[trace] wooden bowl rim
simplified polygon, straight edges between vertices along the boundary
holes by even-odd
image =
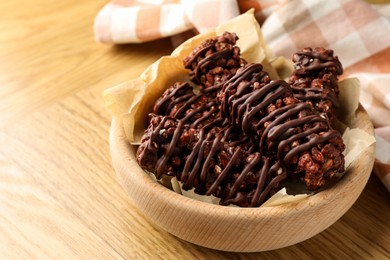
[[[175,203],[178,205],[186,205],[186,210],[207,215],[211,210],[214,216],[223,218],[229,215],[233,215],[239,218],[247,219],[263,217],[269,217],[268,212],[272,210],[272,216],[278,218],[285,215],[287,210],[295,209],[290,213],[297,212],[304,215],[304,211],[310,209],[307,205],[319,207],[328,203],[345,191],[343,189],[339,189],[339,187],[350,184],[357,176],[348,172],[336,183],[330,187],[305,199],[295,202],[274,206],[241,208],[243,207],[229,207],[217,205],[189,198],[175,192],[154,181],[150,176],[140,168],[135,159],[134,153],[130,150],[132,149],[126,138],[122,127],[119,121],[114,117],[112,121],[110,132],[110,140],[111,146],[120,147],[121,151],[128,151],[122,154],[122,160],[126,161],[126,165],[130,168],[134,167],[132,174],[127,176],[119,176],[119,178],[131,178],[132,181],[138,182],[163,201],[168,204]],[[362,106],[358,106],[357,117],[363,121],[369,121],[368,115]],[[374,134],[372,124],[361,126],[359,124],[359,120],[356,120],[355,125],[358,125],[370,134]],[[359,158],[365,156],[374,154],[374,145],[370,145],[365,152],[360,154]],[[202,211],[198,210],[202,207]]]

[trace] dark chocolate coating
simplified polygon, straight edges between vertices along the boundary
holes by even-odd
[[[323,117],[308,103],[297,100],[294,96],[291,87],[283,80],[273,81],[267,84],[261,81],[265,76],[259,77],[262,67],[258,64],[249,64],[238,70],[233,78],[225,83],[217,99],[221,107],[222,115],[229,118],[230,123],[239,126],[246,136],[251,136],[253,142],[258,143],[259,150],[263,155],[281,162],[282,166],[286,168],[290,174],[295,174],[302,177],[308,189],[317,190],[323,185],[327,177],[344,171],[344,158],[342,153],[345,148],[340,133],[332,129],[327,119]]]
[[[342,74],[343,69],[338,57],[333,55],[333,51],[320,47],[315,48],[305,48],[293,55],[293,60],[295,69],[289,80],[295,97],[300,100],[307,102],[313,106],[318,111],[329,118],[331,123],[333,120],[335,111],[339,106],[338,95],[339,91],[338,86],[338,77]]]
[[[234,33],[225,32],[222,36],[218,36],[203,42],[196,48],[192,52],[189,56],[185,58],[183,62],[185,68],[190,70],[190,79],[195,83],[200,85],[201,91],[211,88],[210,90],[218,90],[218,87],[235,74],[236,70],[246,64],[246,61],[240,57],[240,49],[235,45],[238,38],[236,34]]]
[[[204,41],[184,61],[185,68],[190,69],[190,79],[200,85],[200,93],[196,94],[188,83],[179,82],[168,88],[155,103],[149,126],[142,139],[136,155],[137,160],[141,167],[155,174],[158,179],[165,175],[176,176],[186,190],[194,188],[197,194],[212,195],[221,198],[221,205],[233,204],[244,207],[258,207],[280,188],[280,182],[289,177],[298,177],[305,183],[308,190],[317,190],[323,186],[326,179],[344,170],[343,144],[340,133],[332,129],[328,119],[331,113],[338,105],[337,96],[338,92],[337,81],[342,68],[337,58],[333,57],[333,52],[322,48],[305,49],[295,55],[296,69],[290,80],[293,86],[282,80],[272,81],[260,64],[248,64],[240,56],[240,50],[235,44],[238,38],[235,34],[226,32],[221,36]]]
[[[271,160],[262,156],[259,152],[251,153],[247,148],[251,146],[248,142],[241,142],[242,138],[236,136],[229,126],[225,126],[221,120],[216,120],[211,124],[205,126],[200,129],[194,129],[188,124],[184,124],[183,121],[166,116],[151,115],[151,124],[146,131],[136,155],[137,160],[141,167],[154,173],[158,179],[164,174],[175,176],[182,182],[185,190],[195,188],[195,192],[202,195],[212,195],[221,198],[221,205],[235,204],[241,206],[259,206],[276,191],[279,182],[286,178],[287,174],[279,164],[273,164]]]
[[[185,123],[189,123],[194,128],[199,128],[213,121],[217,117],[219,117],[219,109],[215,100],[215,99],[205,93],[195,94],[192,87],[187,83],[179,82],[168,88],[156,102],[153,109],[153,113],[160,115],[165,115],[176,119],[180,119]]]

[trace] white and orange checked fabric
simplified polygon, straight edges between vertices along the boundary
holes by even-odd
[[[101,9],[95,19],[95,34],[97,42],[112,43],[135,43],[148,41],[164,37],[170,36],[174,39],[186,35],[190,31],[203,32],[254,7],[256,17],[261,24],[263,33],[269,47],[277,55],[291,57],[293,52],[307,46],[321,46],[333,49],[341,61],[345,69],[344,77],[357,77],[361,82],[361,96],[360,101],[368,112],[374,124],[377,141],[376,159],[374,171],[390,192],[390,9],[389,5],[378,5],[372,6],[361,0],[284,0],[279,1],[269,0],[160,0],[113,0]]]

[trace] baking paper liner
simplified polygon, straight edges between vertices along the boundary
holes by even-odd
[[[170,56],[163,56],[144,71],[139,78],[128,81],[104,91],[103,96],[107,106],[121,122],[129,142],[134,145],[139,144],[147,125],[147,116],[151,111],[156,100],[162,95],[165,90],[176,82],[189,82],[188,70],[183,67],[183,59],[191,53],[202,41],[222,34],[227,31],[236,33],[239,38],[236,44],[241,50],[242,57],[250,63],[261,63],[272,79],[285,79],[289,77],[293,70],[292,62],[285,57],[276,57],[268,48],[265,43],[258,23],[252,10],[235,18],[211,31],[196,36],[188,40],[175,49]],[[343,139],[346,145],[345,156],[346,171],[353,161],[367,148],[376,141],[374,137],[361,129],[349,127],[355,118],[355,112],[359,105],[359,81],[355,78],[349,78],[339,82],[340,94],[340,107],[337,116],[336,128],[343,133]],[[304,199],[312,194],[306,194],[303,190],[298,192],[303,194],[288,195],[284,187],[261,206],[274,206]],[[213,196],[196,195],[193,190],[187,191],[182,190],[180,184],[173,178],[169,180],[163,179],[162,184],[185,196],[210,203],[218,204],[219,199]]]

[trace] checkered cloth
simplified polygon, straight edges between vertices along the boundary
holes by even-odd
[[[360,101],[368,112],[374,124],[377,141],[376,159],[374,171],[390,192],[390,9],[389,5],[380,5],[372,6],[361,0],[331,0],[327,1],[303,0],[280,1],[270,0],[126,0],[111,0],[98,14],[95,20],[95,33],[97,41],[107,43],[128,43],[143,42],[169,36],[175,41],[180,41],[196,32],[204,32],[252,8],[255,8],[255,16],[261,25],[264,36],[269,47],[275,54],[290,57],[297,50],[307,46],[321,46],[333,49],[345,68],[344,77],[357,77],[361,82],[361,94]]]

